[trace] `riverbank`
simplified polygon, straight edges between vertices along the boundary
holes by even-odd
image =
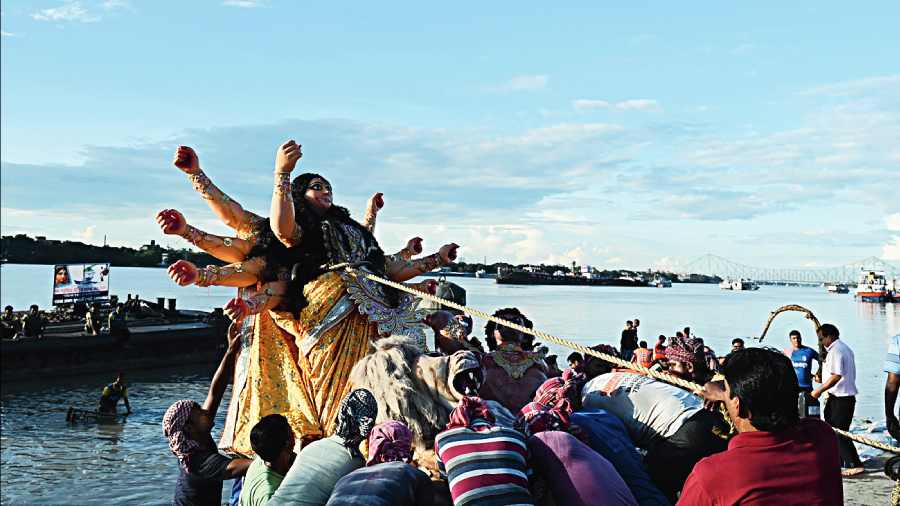
[[[844,502],[845,506],[863,506],[886,505],[891,504],[891,492],[896,484],[886,476],[883,469],[887,456],[879,456],[864,462],[865,473],[856,477],[843,479]]]

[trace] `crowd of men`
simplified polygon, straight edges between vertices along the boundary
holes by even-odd
[[[702,396],[631,369],[617,369],[591,355],[569,354],[566,368],[557,376],[544,360],[547,352],[526,333],[489,322],[483,341],[470,336],[472,321],[463,315],[435,316],[428,320],[435,332],[435,348],[445,354],[474,351],[481,363],[481,373],[448,380],[465,390],[433,444],[439,476],[424,474],[412,451],[414,435],[404,421],[390,420],[377,424],[380,402],[369,389],[355,389],[342,401],[334,435],[301,446],[283,413],[265,413],[251,432],[252,459],[225,456],[217,451],[210,430],[240,346],[234,326],[229,332],[229,346],[203,403],[181,400],[171,406],[163,419],[164,433],[181,467],[174,504],[220,504],[223,480],[234,479],[232,504],[370,505],[621,504],[843,504],[842,477],[862,473],[862,464],[851,441],[838,437],[829,425],[847,430],[855,407],[855,360],[835,325],[823,324],[817,334],[828,353],[824,361],[792,330],[789,348],[747,347],[742,339],[733,339],[730,353],[720,358],[687,328],[670,338],[661,335],[652,349],[637,337],[638,320],[627,322],[619,349],[600,344],[593,348],[704,386]],[[900,389],[900,336],[895,336],[888,354],[885,410],[891,435],[900,435],[893,404]],[[803,395],[817,400],[827,392],[823,420],[799,412],[798,401]],[[503,308],[494,315],[530,328],[533,324],[517,308]]]

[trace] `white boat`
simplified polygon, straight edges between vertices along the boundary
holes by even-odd
[[[660,288],[667,288],[672,286],[671,281],[665,278],[657,276],[652,279],[648,284],[650,286]]]
[[[475,277],[477,278],[488,279],[494,279],[496,278],[496,274],[492,274],[483,269],[480,269],[475,272]]]
[[[737,291],[747,291],[758,290],[759,286],[751,280],[742,278],[733,280],[727,278],[718,284],[721,289]]]
[[[836,283],[826,284],[826,289],[828,293],[837,294],[845,294],[849,293],[849,288],[846,284]]]
[[[874,271],[862,270],[860,277],[855,293],[855,297],[862,302],[889,302],[894,300],[897,296],[897,291],[896,280],[888,281],[884,271]]]

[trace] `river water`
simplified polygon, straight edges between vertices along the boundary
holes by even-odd
[[[170,502],[178,470],[161,431],[161,415],[173,401],[184,398],[203,400],[215,364],[187,369],[136,371],[128,375],[129,393],[134,413],[122,424],[66,423],[63,416],[69,405],[88,407],[95,405],[101,388],[113,377],[86,377],[48,382],[37,378],[30,384],[2,385],[2,474],[2,504],[164,504]],[[888,338],[900,332],[900,304],[856,303],[851,295],[831,295],[822,288],[764,287],[755,292],[722,291],[715,285],[676,284],[668,289],[646,288],[529,286],[496,285],[491,279],[451,278],[467,290],[468,305],[487,311],[516,305],[543,331],[589,345],[605,342],[616,345],[624,320],[640,318],[640,337],[650,342],[659,334],[671,335],[686,325],[716,351],[728,352],[732,337],[758,336],[771,310],[786,304],[800,304],[812,310],[821,321],[834,323],[856,355],[859,390],[856,415],[859,420],[883,420],[882,398],[884,379],[882,364]],[[111,291],[124,299],[126,293],[139,293],[142,298],[177,297],[179,308],[209,310],[226,302],[235,289],[178,288],[168,280],[164,269],[112,268]],[[0,271],[0,305],[12,304],[17,310],[33,303],[49,306],[52,270],[50,266],[4,265]],[[812,325],[797,312],[778,316],[763,345],[787,347],[787,333],[796,327],[814,347]],[[564,365],[567,351],[551,345],[551,351],[560,355],[559,364]],[[482,322],[476,322],[476,330],[480,335]]]

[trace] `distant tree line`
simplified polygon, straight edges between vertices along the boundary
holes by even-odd
[[[12,236],[3,236],[0,240],[0,255],[4,262],[24,264],[57,264],[102,263],[108,262],[115,266],[144,267],[157,267],[170,264],[180,259],[191,261],[199,266],[220,265],[224,263],[207,254],[187,249],[165,248],[153,242],[138,249],[126,247],[99,246],[73,241],[48,240],[42,237],[32,238],[24,234]]]

